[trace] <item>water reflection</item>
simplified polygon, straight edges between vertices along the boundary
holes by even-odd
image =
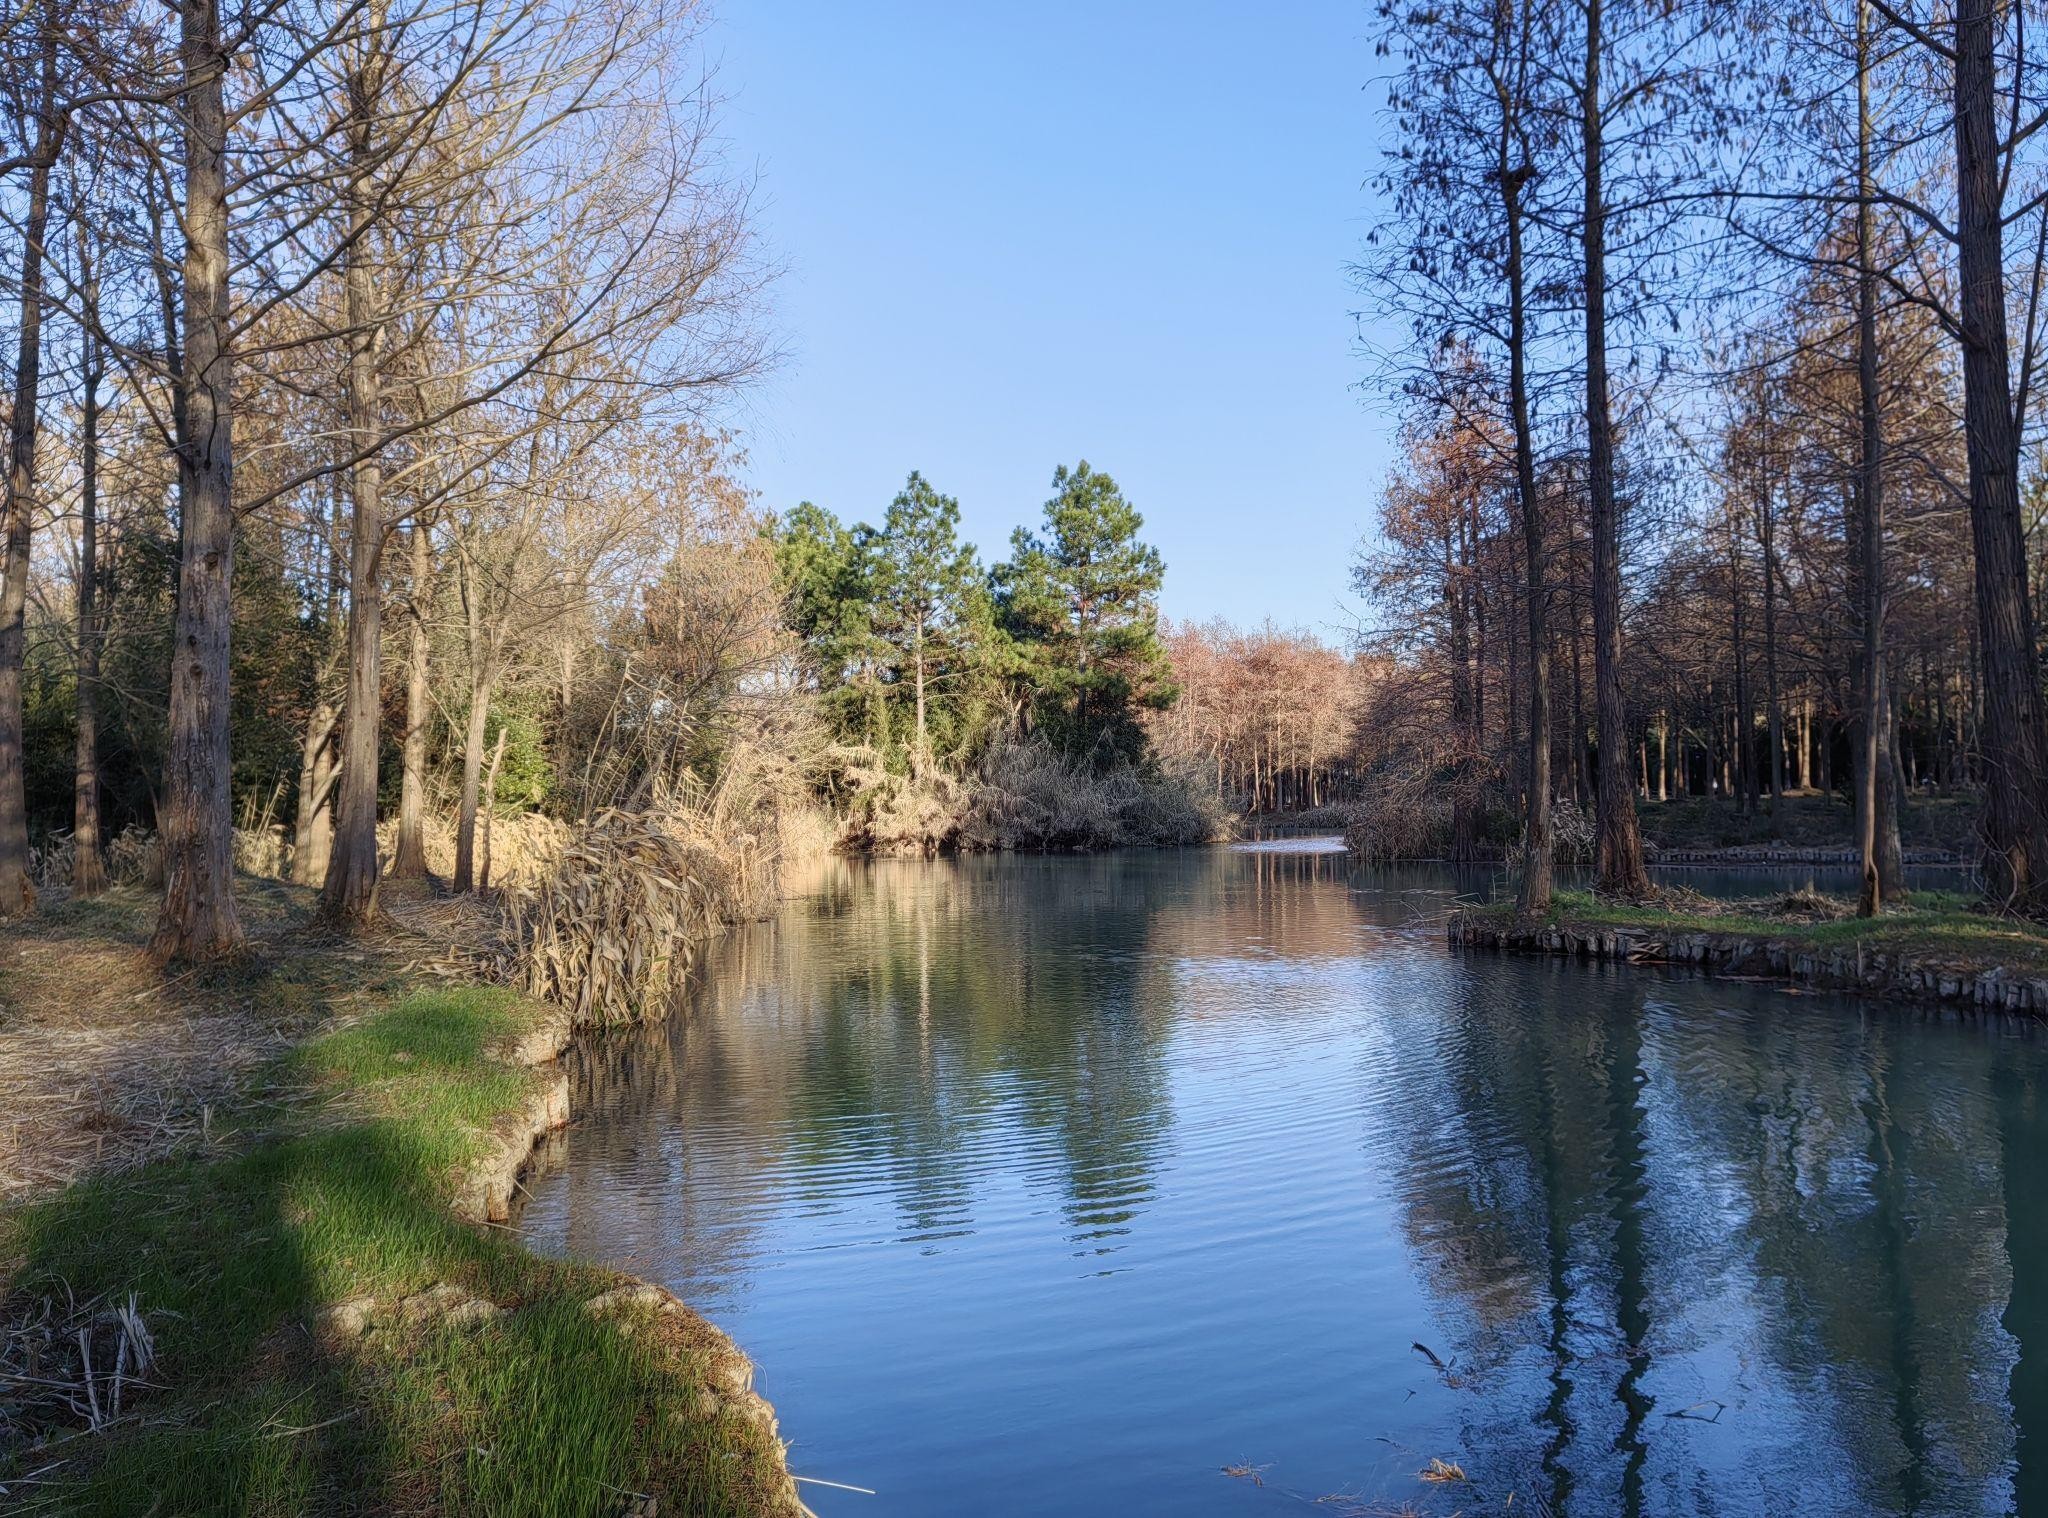
[[[1435,922],[1466,878],[1435,870],[1354,875],[1342,855],[1218,850],[1123,857],[846,865],[778,919],[720,945],[683,1014],[659,1031],[592,1044],[578,1067],[580,1123],[522,1225],[542,1247],[618,1262],[664,1279],[730,1327],[761,1362],[801,1470],[879,1488],[882,1499],[813,1496],[819,1513],[1227,1512],[1330,1497],[1449,1513],[2048,1512],[2048,1215],[2039,1040],[2027,1029],[1635,971],[1448,954]],[[1456,1460],[1470,1481],[1438,1486],[1415,1477],[1428,1458]],[[1259,1466],[1263,1486],[1219,1471]]]

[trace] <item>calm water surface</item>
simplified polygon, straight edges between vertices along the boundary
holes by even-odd
[[[1217,849],[1110,857],[845,865],[824,888],[718,948],[684,1018],[580,1055],[577,1123],[521,1224],[539,1248],[617,1264],[665,1282],[719,1323],[756,1359],[800,1473],[876,1489],[875,1497],[806,1486],[820,1515],[1377,1513],[1786,1514],[2048,1512],[2048,1067],[2033,1031],[1726,982],[1447,952],[1437,923],[1455,891],[1485,884],[1439,872],[1353,873],[1346,855]],[[1419,1481],[1433,1458],[1461,1465],[1466,1483]]]

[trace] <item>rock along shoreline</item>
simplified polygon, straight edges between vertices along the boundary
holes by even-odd
[[[1774,979],[1806,988],[2048,1018],[2048,979],[2017,975],[1997,966],[1984,967],[1856,946],[1822,949],[1790,940],[1744,933],[1670,930],[1585,923],[1518,920],[1489,913],[1462,911],[1449,917],[1448,936],[1452,948],[1636,964],[1672,964],[1719,976]]]

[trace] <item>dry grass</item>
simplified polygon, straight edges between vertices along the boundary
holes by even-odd
[[[16,1448],[43,1430],[65,1426],[99,1434],[117,1422],[136,1397],[156,1389],[157,1347],[133,1292],[120,1300],[95,1299],[82,1302],[68,1293],[7,1299],[0,1314],[0,1449]]]
[[[384,929],[354,940],[322,933],[314,919],[315,892],[272,877],[289,867],[289,847],[275,828],[237,831],[238,895],[249,951],[231,965],[164,976],[145,957],[162,872],[155,838],[130,829],[106,849],[116,887],[93,901],[68,899],[69,839],[38,861],[53,880],[37,916],[0,931],[0,1204],[36,1196],[92,1171],[124,1171],[181,1144],[207,1141],[213,1110],[294,1044],[420,977],[524,987],[596,1021],[636,1020],[673,993],[690,966],[695,942],[772,906],[782,833],[764,841],[729,816],[735,797],[724,793],[636,814],[606,813],[579,834],[556,820],[528,816],[493,827],[494,880],[504,889],[454,898],[428,881],[383,883]],[[428,865],[453,869],[453,830],[437,822],[428,829]],[[817,825],[788,827],[791,846],[814,849]]]
[[[1856,915],[1856,904],[1846,899],[1825,895],[1809,883],[1770,901],[1764,908],[1762,915],[1793,921],[1816,922],[1840,921]]]
[[[571,831],[569,824],[538,813],[525,813],[492,819],[489,831],[490,885],[506,889],[532,886],[552,868]],[[426,819],[422,833],[427,867],[431,874],[443,880],[453,877],[456,857],[456,830],[450,822],[431,812]],[[388,861],[396,851],[396,819],[388,819],[379,825],[379,856]],[[479,867],[484,841],[483,819],[478,820]]]
[[[206,1137],[211,1111],[263,1066],[341,1012],[370,1005],[399,969],[388,942],[326,941],[312,929],[313,892],[270,881],[240,880],[237,902],[251,938],[248,954],[232,965],[163,976],[144,953],[156,910],[154,891],[126,884],[93,901],[70,901],[55,893],[35,917],[0,931],[0,1194],[0,1202],[20,1201],[91,1171],[126,1169],[179,1143]]]

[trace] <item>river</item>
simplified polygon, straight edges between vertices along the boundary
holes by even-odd
[[[799,1474],[874,1491],[802,1488],[820,1518],[1040,1514],[1777,1514],[2048,1512],[2048,1042],[2032,1027],[1645,970],[1456,954],[1444,947],[1442,913],[1487,879],[1425,868],[1357,873],[1346,855],[1301,847],[838,865],[815,890],[713,948],[685,1009],[662,1027],[590,1042],[575,1057],[577,1120],[518,1224],[535,1248],[618,1265],[666,1284],[727,1330],[757,1362]]]

